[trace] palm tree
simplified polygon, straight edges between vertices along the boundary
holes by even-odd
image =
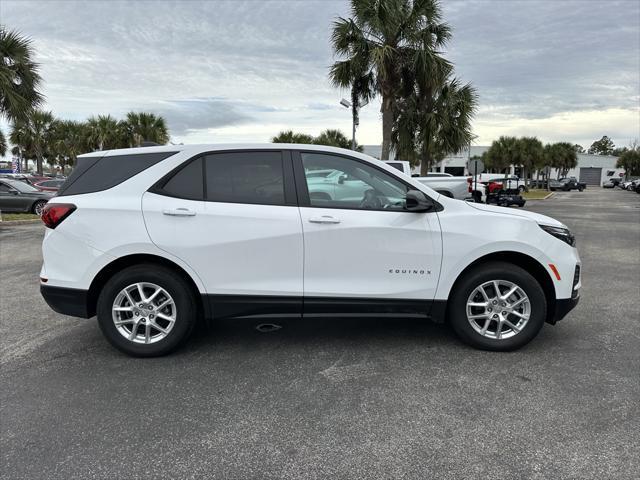
[[[334,22],[331,40],[335,54],[345,59],[334,62],[330,70],[330,79],[335,86],[343,88],[357,86],[357,94],[366,100],[378,93],[382,96],[382,115],[383,137],[381,159],[388,160],[391,147],[392,132],[396,111],[396,103],[400,93],[402,75],[413,72],[420,76],[427,76],[444,68],[448,64],[437,52],[451,36],[449,26],[441,21],[440,6],[438,0],[351,0],[351,18],[339,18]]]
[[[138,147],[144,142],[152,142],[160,144],[166,144],[169,140],[168,128],[163,117],[151,113],[141,112],[128,112],[124,126],[126,130],[129,141],[129,146],[134,147]]]
[[[40,105],[42,97],[38,90],[41,80],[38,71],[38,65],[32,59],[31,40],[14,30],[7,30],[4,26],[0,26],[0,115],[12,121],[24,119],[29,112]]]
[[[477,94],[474,88],[469,84],[462,85],[457,78],[450,79],[450,69],[441,81],[435,76],[410,78],[410,86],[406,88],[404,97],[399,100],[397,105],[398,117],[392,131],[392,143],[399,157],[421,165],[421,175],[426,175],[433,163],[443,160],[446,155],[457,152],[470,144],[474,137],[472,133],[471,123],[477,104]]]
[[[88,130],[89,128],[86,123],[64,120],[58,120],[53,123],[50,138],[50,150],[57,164],[61,167],[63,174],[66,166],[73,166],[76,164],[77,156],[86,151],[86,141],[89,134]]]
[[[352,145],[351,140],[347,138],[345,134],[341,131],[337,129],[327,129],[322,132],[314,139],[313,143],[320,145],[332,146],[347,149],[351,149]],[[356,151],[363,152],[363,147],[361,146],[356,146]]]
[[[283,143],[306,144],[313,144],[315,140],[313,136],[307,134],[294,132],[291,130],[285,130],[287,131],[282,131],[271,139],[271,143]]]
[[[7,150],[7,143],[6,138],[1,129],[0,131],[0,156],[4,156],[6,154]]]
[[[513,164],[520,164],[521,153],[518,139],[514,137],[501,136],[497,141],[493,141],[485,157],[486,166],[493,169],[502,170],[506,169]]]
[[[528,188],[528,173],[532,171],[539,164],[541,159],[544,158],[544,148],[542,142],[535,137],[524,137],[519,139],[520,153],[520,164],[523,169],[522,176],[525,181],[525,188]]]
[[[28,161],[35,158],[33,140],[27,122],[23,120],[16,120],[11,126],[9,138],[10,142],[14,146],[12,149],[12,154],[18,157],[20,161],[24,161],[24,171],[28,172]]]
[[[90,117],[86,123],[87,143],[91,150],[106,150],[120,147],[121,142],[119,129],[122,127],[117,120],[110,115],[99,115],[96,117]]]
[[[26,125],[30,137],[34,155],[36,160],[36,165],[37,173],[43,174],[43,160],[47,153],[47,149],[49,145],[50,134],[53,133],[51,129],[54,118],[51,112],[37,110],[33,110],[28,115]]]

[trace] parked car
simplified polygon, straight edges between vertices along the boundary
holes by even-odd
[[[50,180],[45,180],[34,184],[34,187],[42,191],[48,191],[57,192],[62,185],[64,184],[65,180],[63,179],[48,179]]]
[[[0,178],[0,211],[5,212],[19,212],[32,213],[41,215],[43,209],[47,202],[53,195],[49,192],[43,192],[28,184],[22,181],[5,178]]]
[[[581,192],[587,187],[586,183],[578,181],[576,177],[567,177],[565,178],[561,178],[558,180],[553,180],[553,179],[549,181],[549,187],[551,191],[558,190],[568,191],[573,190],[577,190]]]
[[[614,179],[610,179],[607,181],[603,182],[602,188],[615,188],[616,186],[619,182],[614,182]]]
[[[459,200],[464,200],[471,199],[477,202],[484,202],[486,198],[486,191],[485,186],[481,183],[474,183],[472,177],[450,177],[429,176],[425,177],[417,177],[414,179],[433,189],[438,193],[447,197]]]
[[[199,317],[231,318],[270,314],[320,316],[352,314],[410,316],[449,322],[461,339],[478,348],[510,351],[531,341],[545,322],[554,323],[565,316],[579,301],[580,260],[573,235],[563,223],[537,213],[454,200],[364,154],[326,146],[267,144],[242,147],[173,145],[82,154],[69,180],[45,208],[41,294],[56,312],[85,318],[96,316],[102,332],[114,346],[131,355],[148,356],[167,354],[186,340]],[[341,171],[346,181],[367,184],[361,198],[345,197],[321,198],[310,194],[317,179],[306,174],[323,169]]]

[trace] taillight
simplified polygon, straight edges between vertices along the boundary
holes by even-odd
[[[63,204],[55,203],[45,205],[41,216],[42,220],[46,226],[51,229],[55,229],[60,223],[76,210],[76,206],[72,204]]]
[[[468,191],[469,193],[473,193],[472,182],[472,177],[468,177],[467,179],[468,185]]]

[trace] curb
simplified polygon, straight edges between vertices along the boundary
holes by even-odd
[[[29,219],[27,220],[18,220],[4,221],[0,221],[0,228],[4,226],[10,226],[28,224],[40,223],[43,221],[40,219]]]
[[[556,194],[554,193],[556,192],[550,192],[550,193],[546,195],[546,196],[542,198],[532,199],[526,199],[527,202],[532,201],[539,201],[548,199]]]

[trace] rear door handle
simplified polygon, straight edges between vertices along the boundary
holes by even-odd
[[[162,213],[165,215],[172,216],[195,216],[196,212],[188,209],[186,208],[177,208],[175,209],[164,209]]]
[[[309,222],[313,223],[328,224],[339,224],[340,220],[336,218],[331,216],[325,215],[325,216],[309,218]]]

